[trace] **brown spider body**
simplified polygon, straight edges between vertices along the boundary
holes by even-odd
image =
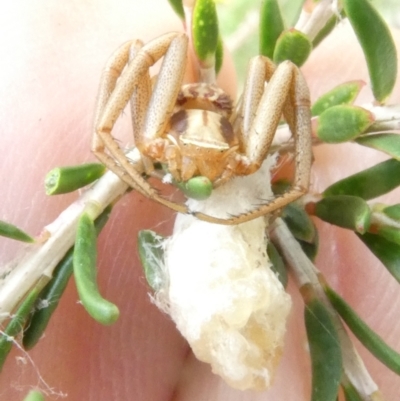
[[[277,67],[266,57],[257,56],[250,61],[247,79],[241,102],[233,109],[231,100],[222,90],[212,83],[193,84],[182,86],[186,63],[188,39],[184,33],[168,33],[144,45],[139,41],[126,43],[113,55],[105,69],[99,95],[92,149],[98,158],[128,184],[142,194],[178,212],[192,214],[202,220],[222,224],[236,224],[248,221],[279,209],[303,195],[308,189],[312,154],[311,149],[310,102],[308,88],[298,68],[288,60]],[[285,118],[294,137],[296,169],[293,186],[285,193],[231,218],[224,219],[189,210],[188,206],[171,201],[161,196],[142,176],[143,172],[150,174],[154,169],[154,163],[164,163],[176,181],[181,182],[199,175],[209,178],[214,187],[220,186],[233,177],[252,174],[259,169],[267,155],[282,114]],[[141,166],[133,166],[110,134],[115,122],[129,100],[131,105],[135,144],[141,155]],[[148,69],[163,56],[163,62],[154,86]]]
[[[239,149],[239,139],[229,120],[232,112],[232,102],[228,95],[216,86],[202,83],[185,85],[179,93],[174,114],[172,115],[165,134],[161,137],[147,144],[141,150],[144,155],[167,165],[167,168],[177,182],[186,181],[195,176],[201,175],[207,177],[216,186],[224,180],[236,173],[235,167]]]

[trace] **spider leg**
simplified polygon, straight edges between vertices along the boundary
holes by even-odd
[[[126,43],[115,52],[107,64],[103,74],[97,103],[95,123],[95,132],[92,143],[92,151],[106,166],[131,186],[146,196],[151,196],[155,192],[141,175],[142,171],[139,171],[128,162],[123,152],[111,136],[111,131],[116,120],[122,112],[129,100],[133,95],[135,113],[138,111],[133,120],[135,131],[135,137],[138,148],[143,141],[143,133],[141,126],[145,118],[144,114],[149,102],[154,104],[152,108],[154,110],[149,117],[154,117],[153,122],[159,129],[154,135],[159,134],[168,122],[169,116],[165,118],[159,110],[157,114],[157,106],[163,107],[165,103],[170,104],[168,111],[173,108],[183,75],[184,67],[181,74],[177,73],[177,67],[171,72],[171,62],[184,64],[186,60],[187,37],[183,34],[177,33],[170,33],[162,36],[142,47],[140,43],[136,42],[134,53],[134,57],[127,67],[129,52],[133,42]],[[165,54],[162,70],[167,70],[164,75],[169,73],[178,83],[178,88],[168,92],[168,84],[166,90],[160,85],[155,85],[161,88],[155,89],[156,95],[148,101],[148,90],[149,86],[148,70],[153,65]],[[139,93],[139,89],[144,89],[144,93]],[[106,148],[110,154],[105,153]],[[163,101],[159,100],[164,95]]]
[[[138,83],[132,94],[129,102],[130,106],[132,126],[135,142],[136,143],[140,141],[140,137],[143,127],[144,119],[146,115],[152,90],[152,80],[148,71],[143,73],[142,79]],[[130,47],[129,56],[129,62],[132,62],[144,45],[139,39],[135,44]],[[141,159],[145,171],[149,174],[153,171],[154,168],[152,160],[142,154]]]
[[[172,113],[183,78],[186,60],[187,38],[184,34],[177,33],[165,34],[142,47],[141,42],[129,42],[120,47],[112,56],[107,64],[102,77],[98,98],[95,116],[95,130],[92,142],[92,150],[98,159],[130,186],[148,198],[155,200],[178,212],[188,213],[187,207],[164,199],[157,192],[142,176],[146,166],[140,165],[132,165],[123,151],[111,135],[111,131],[117,118],[122,112],[130,99],[132,103],[132,121],[138,148],[146,139],[150,140],[162,134]],[[164,61],[159,74],[155,89],[151,95],[151,82],[148,70],[153,65],[165,54]]]
[[[295,172],[294,183],[288,191],[281,195],[277,196],[258,208],[228,220],[232,224],[238,224],[272,212],[285,206],[305,194],[309,186],[311,162],[312,163],[310,97],[308,87],[298,68],[289,61],[281,63],[276,69],[271,61],[261,55],[252,59],[243,97],[241,129],[240,131],[242,147],[249,162],[248,173],[256,171],[260,166],[267,155],[281,117],[283,113],[288,123],[295,141]],[[264,89],[264,81],[269,81],[265,90]]]
[[[130,41],[125,43],[116,50],[110,58],[103,71],[100,82],[100,86],[96,102],[95,115],[94,131],[92,135],[92,150],[98,159],[109,169],[113,171],[130,186],[134,185],[134,183],[127,175],[123,168],[109,155],[105,151],[105,142],[98,133],[96,129],[103,114],[106,105],[111,95],[115,88],[116,84],[128,62],[129,56],[129,51],[131,47],[137,48],[141,46],[141,41]],[[135,167],[140,170],[140,166]]]

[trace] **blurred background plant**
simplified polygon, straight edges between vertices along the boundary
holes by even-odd
[[[239,81],[239,85],[243,85],[243,80],[245,76],[248,60],[258,53],[259,19],[260,1],[256,0],[221,0],[216,2],[219,16],[221,33],[225,44],[232,53]],[[370,0],[370,3],[374,5],[385,19],[389,25],[395,28],[400,28],[400,2],[396,0]],[[303,4],[303,0],[278,0],[280,7],[286,27],[293,26],[299,15]]]

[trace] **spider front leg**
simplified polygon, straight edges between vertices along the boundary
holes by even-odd
[[[307,192],[309,186],[311,165],[312,161],[310,97],[307,85],[299,69],[289,61],[283,62],[277,68],[269,59],[259,56],[252,59],[249,68],[248,76],[243,96],[242,113],[242,126],[240,132],[240,139],[248,164],[244,166],[247,174],[254,172],[259,168],[267,155],[281,117],[283,113],[292,133],[295,143],[295,173],[294,182],[290,190],[278,196],[256,209],[235,218],[234,224],[241,223],[277,210],[296,200]],[[268,84],[264,90],[266,80]]]
[[[106,66],[99,94],[95,125],[95,131],[92,146],[92,151],[104,164],[130,186],[149,198],[154,199],[167,206],[177,211],[185,213],[187,209],[182,205],[176,204],[160,197],[141,175],[145,167],[132,165],[123,151],[111,135],[111,131],[117,119],[124,109],[131,98],[134,102],[133,108],[136,113],[133,117],[135,140],[136,144],[139,149],[147,142],[160,136],[165,129],[173,110],[178,93],[182,83],[186,62],[187,38],[184,34],[176,33],[171,33],[162,36],[142,47],[138,43],[133,59],[128,65],[129,55],[133,42],[127,43],[116,51]],[[152,95],[150,89],[149,68],[164,56],[164,60]]]

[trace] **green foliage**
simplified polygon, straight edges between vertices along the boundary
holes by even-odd
[[[339,143],[349,141],[354,139],[366,130],[374,121],[374,117],[372,113],[360,107],[348,105],[336,105],[325,110],[320,116],[317,123],[316,134],[321,141],[328,143]]]
[[[107,325],[113,324],[119,318],[119,312],[118,307],[102,297],[97,286],[97,248],[96,250],[97,235],[93,221],[88,214],[84,213],[79,220],[76,237],[74,254],[73,258],[74,274],[75,281],[79,296],[85,309],[96,321],[102,324]]]
[[[177,15],[182,19],[184,19],[184,11],[183,7],[182,0],[168,0],[171,6]]]
[[[14,338],[21,332],[28,318],[34,304],[35,303],[39,293],[39,289],[37,287],[31,290],[20,306],[3,332],[0,333],[0,373],[4,363],[12,347]]]
[[[378,134],[363,136],[356,138],[355,142],[361,145],[376,149],[387,154],[396,160],[400,161],[400,135],[396,134],[382,133]]]
[[[75,166],[61,167],[53,169],[46,175],[45,182],[46,195],[57,195],[75,191],[93,182],[102,176],[106,170],[104,164],[94,163],[89,164],[84,164]]]
[[[371,353],[391,370],[400,375],[400,354],[395,351],[384,342],[381,337],[368,327],[366,324],[348,304],[334,291],[330,288],[326,286],[325,290],[332,304],[350,329],[358,339]]]
[[[283,260],[276,248],[273,244],[272,242],[268,242],[267,249],[268,258],[269,258],[272,264],[271,268],[277,275],[284,288],[286,288],[286,287],[288,283],[288,276],[286,268]]]
[[[361,89],[365,84],[362,80],[355,81],[347,82],[337,86],[320,97],[312,106],[311,111],[313,116],[317,116],[321,114],[326,110],[334,106],[348,104],[352,104],[356,98],[359,93]]]
[[[340,380],[342,373],[342,359],[339,339],[331,317],[329,312],[322,302],[315,298],[306,301],[305,316],[305,322],[309,344],[312,364],[312,401],[336,401]]]
[[[398,244],[394,243],[387,239],[377,234],[366,233],[363,235],[358,235],[358,236],[370,250],[382,263],[387,269],[394,278],[400,283],[400,248]]]
[[[397,59],[396,50],[392,36],[385,22],[368,0],[343,0],[343,4],[345,12],[351,23],[361,45],[363,49],[369,71],[372,86],[372,90],[376,100],[383,103],[392,91],[396,80],[397,72]]]
[[[309,216],[305,211],[303,207],[296,203],[291,203],[284,208],[281,216],[296,239],[306,242],[311,243],[315,240],[316,235],[316,229],[313,222]]]
[[[73,271],[73,260],[74,248],[72,247],[66,254],[56,267],[53,273],[53,277],[40,293],[35,308],[31,313],[30,317],[25,327],[23,335],[23,347],[28,350],[33,348],[43,335],[52,316],[55,311],[66,288]],[[107,222],[111,213],[111,205],[103,211],[103,212],[95,221],[95,230],[98,235]]]
[[[24,399],[23,401],[45,401],[45,399],[43,395],[40,391],[36,390],[31,390],[28,394]]]
[[[394,159],[390,159],[358,173],[350,176],[337,182],[326,189],[323,194],[325,197],[331,195],[351,195],[360,197],[366,200],[373,199],[389,192],[400,185],[400,162]]]
[[[370,226],[371,212],[367,203],[361,198],[355,196],[345,195],[336,195],[332,196],[327,196],[315,204],[315,215],[325,221],[335,225],[353,230],[362,234],[366,232]]]
[[[214,65],[215,61],[215,56],[218,44],[219,33],[218,22],[218,17],[216,11],[214,0],[197,0],[193,12],[193,23],[192,28],[193,46],[199,60],[207,67]]]
[[[34,242],[34,238],[33,238],[28,234],[22,230],[15,226],[9,223],[2,221],[0,221],[0,236],[1,236],[16,240],[30,243]]]
[[[283,21],[278,2],[277,0],[264,0],[261,5],[260,16],[259,43],[260,48],[259,53],[271,59],[273,58],[276,43],[278,38],[284,30],[284,21]]]
[[[278,64],[285,60],[289,60],[298,66],[302,66],[307,59],[310,54],[312,49],[312,45],[310,41],[306,35],[301,32],[296,30],[292,28],[283,32],[279,37],[276,43],[273,55],[273,61]]]

